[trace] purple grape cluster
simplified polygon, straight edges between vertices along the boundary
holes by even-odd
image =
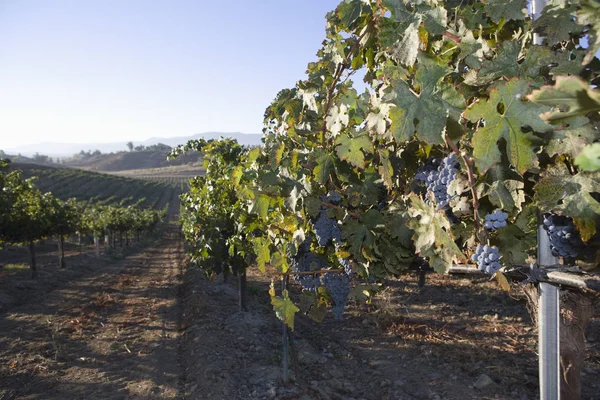
[[[350,280],[347,275],[340,273],[326,273],[322,278],[322,283],[327,289],[329,294],[332,298],[334,303],[332,307],[332,311],[336,320],[341,319],[345,308],[346,300],[350,291]]]
[[[487,245],[478,245],[475,254],[471,255],[471,260],[478,264],[478,269],[483,271],[491,275],[498,271],[501,267],[499,250],[496,246],[491,246]]]
[[[338,224],[336,219],[327,217],[327,211],[322,210],[317,220],[313,224],[313,230],[316,236],[319,246],[325,246],[332,240],[336,243],[341,243],[341,230]]]
[[[484,226],[486,229],[494,231],[498,229],[507,225],[508,214],[499,210],[485,216],[485,221]]]
[[[456,155],[453,153],[441,160],[433,159],[425,166],[418,169],[415,179],[424,182],[428,190],[433,191],[437,205],[442,208],[447,208],[450,200],[450,196],[448,193],[448,186],[455,178],[458,171],[457,167],[458,163]]]
[[[560,256],[566,258],[576,258],[583,248],[584,244],[571,218],[549,213],[545,213],[543,216],[543,227],[548,232],[552,254],[556,257]]]
[[[342,200],[342,196],[338,193],[333,191],[329,191],[327,195],[324,195],[320,196],[320,197],[322,201],[334,204],[338,203]]]
[[[327,267],[327,261],[321,257],[314,253],[310,252],[299,251],[299,252],[296,256],[291,258],[290,263],[293,271],[298,272],[309,272],[315,270],[323,269]],[[311,291],[316,291],[320,285],[320,279],[318,275],[306,274],[295,274],[294,279],[305,289]]]

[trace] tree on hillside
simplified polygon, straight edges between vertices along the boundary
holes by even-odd
[[[126,145],[128,148],[130,152],[132,152],[134,147],[133,142],[130,141],[126,143]]]

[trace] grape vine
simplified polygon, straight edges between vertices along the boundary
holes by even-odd
[[[572,1],[568,7],[555,2],[544,9],[535,24],[527,14],[525,0],[511,0],[500,7],[491,2],[406,2],[399,0],[346,0],[327,16],[325,39],[315,61],[308,64],[307,75],[293,87],[281,90],[265,111],[263,146],[246,150],[226,141],[188,143],[173,153],[193,149],[208,154],[207,174],[191,183],[189,195],[185,196],[184,231],[198,258],[209,268],[217,246],[224,242],[229,255],[241,258],[245,267],[254,266],[274,278],[308,269],[296,250],[308,239],[323,272],[308,275],[340,286],[329,293],[337,316],[342,306],[342,292],[371,280],[381,280],[407,272],[415,265],[425,263],[439,273],[446,273],[451,265],[469,263],[468,255],[484,271],[500,276],[503,267],[529,262],[536,256],[537,210],[570,219],[553,223],[553,250],[584,269],[595,269],[600,216],[598,155],[600,92],[596,87],[600,74],[600,61],[593,55],[599,50],[600,17],[590,0]],[[291,326],[297,310],[287,292],[281,296],[271,292],[276,313]],[[321,289],[311,291],[315,307],[327,301]],[[533,32],[546,37],[545,46],[533,44]],[[574,252],[584,244],[590,251]]]

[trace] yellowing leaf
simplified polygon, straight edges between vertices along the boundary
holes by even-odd
[[[365,168],[365,156],[364,152],[370,155],[373,151],[373,145],[368,135],[364,133],[354,137],[350,137],[347,135],[340,135],[336,140],[336,152],[341,159],[348,162],[358,168],[363,169]]]
[[[288,291],[284,290],[282,294],[284,297],[275,296],[271,295],[271,303],[276,314],[278,318],[284,322],[290,329],[294,330],[294,321],[295,315],[300,309],[290,300]]]

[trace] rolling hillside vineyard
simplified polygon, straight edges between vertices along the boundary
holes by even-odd
[[[134,204],[103,204],[91,201],[78,201],[74,198],[63,201],[51,192],[43,192],[35,186],[35,178],[23,179],[21,170],[8,171],[9,162],[0,159],[0,183],[3,189],[0,193],[0,241],[4,243],[27,245],[29,249],[31,277],[37,278],[37,268],[35,250],[35,242],[48,237],[58,237],[59,267],[65,267],[63,244],[66,236],[74,234],[93,236],[97,247],[100,237],[108,236],[113,244],[118,236],[123,244],[123,235],[128,243],[130,233],[139,240],[141,234],[151,231],[165,217],[166,209],[161,210],[146,208],[141,208]]]
[[[394,277],[424,264],[442,275],[456,265],[476,263],[478,268],[506,285],[512,269],[536,263],[538,225],[549,233],[553,253],[560,258],[564,268],[576,266],[579,271],[598,272],[600,208],[600,131],[599,59],[594,56],[600,48],[600,3],[594,0],[548,3],[535,23],[528,15],[525,0],[456,1],[346,0],[327,16],[326,36],[314,62],[308,64],[306,74],[294,87],[281,90],[265,112],[264,146],[248,149],[231,140],[193,140],[171,152],[172,158],[192,149],[203,153],[206,174],[190,182],[190,191],[182,196],[182,224],[193,258],[207,273],[240,274],[252,266],[273,278],[270,293],[275,313],[292,330],[298,311],[322,321],[328,306],[336,318],[341,318],[350,288]],[[285,284],[288,275],[304,289],[300,303],[292,300]],[[544,45],[534,45],[534,34],[544,38]],[[281,279],[285,287],[279,294],[275,282]]]

